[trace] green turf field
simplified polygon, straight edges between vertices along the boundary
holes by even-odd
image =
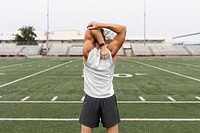
[[[200,58],[135,58],[131,59],[121,58],[116,60],[115,75],[113,83],[118,102],[119,109],[122,120],[120,124],[120,133],[200,133]],[[0,58],[0,133],[76,133],[80,132],[80,127],[78,120],[82,105],[81,99],[84,95],[83,88],[83,67],[81,58],[48,58],[46,59]],[[102,133],[107,131],[100,124],[100,128],[94,129],[94,133]]]

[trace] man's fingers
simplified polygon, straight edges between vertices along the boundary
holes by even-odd
[[[109,57],[109,54],[107,52],[106,54],[102,54],[99,56],[103,59],[105,59]]]

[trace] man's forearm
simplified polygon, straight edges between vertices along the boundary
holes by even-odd
[[[118,34],[122,32],[125,32],[126,28],[124,25],[115,24],[107,23],[98,23],[98,27],[101,28],[105,28],[109,29]]]
[[[98,29],[93,29],[95,30],[91,30],[91,32],[93,36],[98,42],[100,44],[105,43],[105,42],[100,30]]]

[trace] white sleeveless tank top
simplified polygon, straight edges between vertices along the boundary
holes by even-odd
[[[110,56],[106,59],[100,59],[100,50],[98,50],[95,48],[89,52],[89,53],[87,61],[84,65],[84,90],[86,94],[92,97],[97,98],[106,98],[111,96],[114,95],[113,84],[112,85],[114,70],[115,65],[113,62],[111,54],[110,52]]]

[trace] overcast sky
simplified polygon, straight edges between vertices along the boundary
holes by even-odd
[[[89,21],[93,20],[102,22],[117,23],[123,24],[127,26],[129,35],[143,35],[144,28],[144,0],[49,0],[50,12],[49,10],[50,18],[50,31],[59,30],[79,30],[83,35],[86,26]],[[197,32],[200,32],[200,0],[146,0],[146,10],[147,16],[146,27],[147,35],[158,35],[175,36]],[[28,25],[33,26],[37,30],[46,31],[47,15],[47,0],[0,0],[0,33],[3,33],[7,31],[14,31],[18,30],[21,26]]]

